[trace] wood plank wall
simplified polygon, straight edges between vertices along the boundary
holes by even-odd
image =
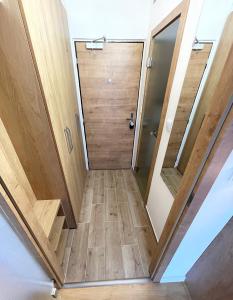
[[[169,168],[174,166],[177,156],[184,134],[187,125],[189,120],[190,115],[200,84],[210,52],[212,47],[212,43],[204,44],[204,48],[201,50],[192,50],[191,56],[183,85],[182,90],[173,125],[165,158],[163,165],[163,168]]]

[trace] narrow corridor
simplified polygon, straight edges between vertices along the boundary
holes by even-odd
[[[153,235],[149,220],[141,198],[135,178],[130,170],[103,171],[90,171],[88,175],[78,228],[70,231],[67,247],[66,252],[70,253],[69,261],[67,264],[66,283],[102,280],[107,280],[149,277],[148,272],[151,256],[156,246],[155,238]]]

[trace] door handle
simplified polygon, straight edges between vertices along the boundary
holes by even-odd
[[[156,129],[155,129],[151,131],[150,134],[151,135],[153,135],[156,139],[158,134],[158,133]]]
[[[125,119],[128,120],[129,120],[129,129],[134,129],[135,124],[134,121],[133,117],[133,113],[132,112],[130,116],[132,117]]]
[[[66,127],[64,130],[65,135],[66,139],[66,140],[68,151],[70,154],[73,149],[73,145],[71,132],[69,127]]]

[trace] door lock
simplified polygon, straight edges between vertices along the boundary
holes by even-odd
[[[135,124],[134,121],[133,117],[133,113],[131,113],[131,117],[126,119],[127,120],[129,120],[129,129],[134,129]]]

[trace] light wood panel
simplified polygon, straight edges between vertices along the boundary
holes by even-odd
[[[83,199],[83,206],[87,216],[91,216],[91,218],[83,218],[83,223],[79,223],[79,227],[75,232],[75,238],[72,246],[70,259],[67,270],[66,283],[75,282],[80,282],[100,280],[110,280],[132,278],[145,277],[149,277],[149,265],[153,254],[156,248],[156,243],[150,223],[147,219],[146,212],[139,193],[136,189],[136,182],[132,172],[125,170],[97,170],[88,172],[85,190],[95,190],[97,184],[98,190],[100,187],[98,178],[102,178],[101,189],[105,195],[103,203],[97,203],[100,196],[96,193],[93,194],[91,205],[86,206]],[[119,186],[123,188],[120,191],[120,197],[118,197]],[[127,177],[128,185],[124,182]],[[129,198],[127,193],[132,193]],[[129,205],[132,201],[133,205]]]
[[[37,200],[33,207],[33,209],[37,218],[47,237],[49,237],[55,220],[60,206],[60,201],[59,199],[53,200]]]
[[[47,261],[59,282],[63,282],[64,276],[58,260],[46,235],[39,222],[33,209],[33,207],[37,200],[15,151],[7,133],[1,120],[0,121],[0,168],[1,186],[5,189],[7,194],[11,201],[12,202],[8,204],[10,208],[13,203],[21,219],[21,222],[24,223],[33,239],[42,253],[43,260]]]
[[[125,300],[135,300],[133,299],[142,300],[190,300],[188,293],[185,286],[181,283],[155,284],[150,283],[146,284],[122,285],[99,287],[95,287],[76,289],[64,289],[60,290],[58,298],[60,300],[77,300],[75,299],[84,300],[93,300],[97,299],[102,300],[108,299],[109,300],[116,300],[120,299]]]
[[[84,43],[76,42],[76,50],[77,54],[84,114],[89,163],[90,169],[107,169],[130,168],[131,164],[134,135],[134,129],[130,130],[128,125],[131,111],[134,115],[134,122],[136,119],[136,113],[139,85],[142,55],[143,43],[105,43],[103,50],[87,50]]]
[[[55,252],[57,250],[61,235],[63,227],[65,221],[65,217],[63,216],[57,216],[55,220],[53,225],[51,234],[49,239],[50,239],[52,246]]]
[[[74,79],[72,67],[70,45],[67,21],[64,8],[60,0],[49,1],[43,0],[38,1],[20,0],[20,7],[24,20],[24,24],[28,33],[28,37],[39,79],[44,93],[45,101],[49,114],[65,178],[76,222],[78,222],[81,205],[85,176],[85,169],[83,156],[81,139],[78,133],[75,115],[78,111],[77,108]],[[66,126],[70,129],[71,136],[73,141],[73,150],[69,153],[64,133]]]
[[[233,298],[233,284],[232,286],[233,276],[232,268],[233,262],[233,216],[222,230],[212,242],[196,262],[188,273],[186,279],[187,286],[189,290],[191,296],[193,300],[221,300],[219,299],[229,300]]]
[[[233,70],[231,66],[233,65],[233,37],[232,33],[233,19],[233,13],[231,13],[226,22],[220,42],[211,68],[210,73],[203,92],[202,97],[207,99],[206,103],[210,103],[209,104],[192,152],[187,166],[181,182],[179,190],[175,198],[156,250],[149,270],[155,274],[164,250],[172,234],[184,208],[195,185],[209,153],[224,121],[229,107],[232,103],[233,85]]]
[[[188,123],[190,114],[192,110],[193,104],[197,94],[207,62],[212,47],[212,43],[203,44],[203,49],[199,50],[192,50],[182,89],[172,129],[165,157],[163,164],[163,168],[170,168],[174,167],[179,149],[183,138],[186,127]]]
[[[206,114],[211,107],[212,103],[211,99],[215,92],[215,88],[218,81],[222,75],[225,70],[225,66],[224,62],[229,58],[229,48],[232,44],[232,40],[230,36],[231,32],[230,24],[232,27],[232,17],[229,17],[227,27],[226,27],[219,45],[218,49],[218,59],[216,59],[212,67],[210,80],[207,81],[203,95],[197,109],[188,137],[179,162],[178,169],[182,172],[184,172],[193,149],[196,139],[201,127]],[[222,63],[219,63],[221,59]],[[221,53],[221,58],[219,57]]]
[[[32,187],[35,194],[38,199],[61,199],[69,226],[74,226],[75,224],[69,199],[54,140],[46,110],[44,106],[42,93],[38,81],[26,35],[17,0],[8,1],[8,0],[1,1],[0,18],[0,63],[1,67],[0,78],[0,116],[5,126]]]
[[[63,229],[61,233],[60,242],[59,240],[58,250],[57,248],[56,252],[60,265],[62,265],[63,260],[65,252],[67,241],[68,239],[69,229]]]

